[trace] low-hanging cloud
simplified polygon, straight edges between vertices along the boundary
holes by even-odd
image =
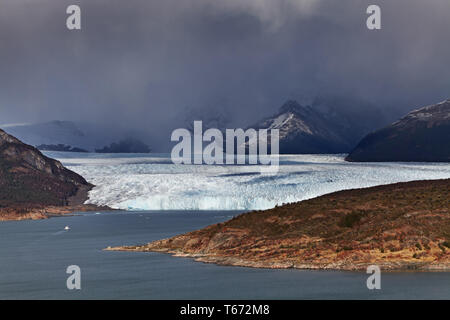
[[[382,31],[369,31],[366,27],[366,9],[373,1],[359,0],[183,0],[80,0],[2,0],[0,6],[0,123],[68,119],[108,123],[145,129],[149,134],[167,139],[167,132],[186,110],[195,108],[226,111],[237,124],[249,123],[273,112],[287,99],[310,99],[323,94],[334,94],[361,98],[386,109],[395,108],[404,110],[450,97],[450,40],[448,36],[450,4],[449,0],[377,0],[382,10]],[[65,26],[66,7],[76,3],[82,8],[82,31],[68,31]]]
[[[279,28],[288,21],[287,20],[293,17],[297,18],[307,16],[313,14],[319,8],[320,0],[281,0],[277,1],[269,0],[248,0],[244,1],[240,0],[229,0],[227,1],[212,1],[210,5],[216,10],[221,13],[225,12],[232,13],[241,13],[243,12],[258,17],[269,29],[273,30]]]

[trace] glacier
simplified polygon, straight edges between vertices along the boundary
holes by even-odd
[[[104,205],[123,210],[261,210],[284,204],[308,199],[340,190],[366,187],[399,182],[450,178],[450,163],[351,163],[344,161],[345,155],[280,155],[280,171],[276,174],[263,174],[258,165],[213,165],[174,165],[167,154],[153,154],[147,155],[119,154],[113,155],[65,153],[59,152],[46,152],[46,155],[57,159],[70,169],[80,174],[97,187],[90,191],[88,203]]]

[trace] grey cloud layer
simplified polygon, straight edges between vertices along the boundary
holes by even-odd
[[[70,119],[120,123],[125,126],[145,127],[152,132],[164,131],[186,108],[196,107],[227,110],[238,122],[270,113],[285,100],[291,98],[311,98],[324,92],[358,96],[386,107],[398,104],[405,107],[435,102],[450,96],[450,54],[449,23],[450,2],[446,0],[416,0],[376,1],[382,8],[383,29],[375,33],[365,29],[365,10],[372,1],[358,0],[163,0],[88,0],[84,1],[0,0],[0,123],[33,121],[47,119]],[[65,30],[65,7],[75,3],[81,5],[83,16],[83,29],[80,33]]]

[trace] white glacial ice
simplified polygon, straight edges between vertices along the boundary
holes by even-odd
[[[343,155],[288,155],[280,157],[280,170],[276,175],[261,174],[258,166],[235,166],[173,165],[167,155],[140,156],[136,155],[108,155],[76,154],[50,153],[49,155],[57,158],[72,170],[76,171],[96,186],[90,193],[88,203],[108,206],[119,209],[132,210],[238,210],[267,209],[281,204],[303,200],[340,190],[358,188],[405,181],[450,178],[450,163],[345,163]]]

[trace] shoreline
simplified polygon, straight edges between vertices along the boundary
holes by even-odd
[[[0,208],[0,222],[11,221],[36,220],[41,220],[50,218],[67,216],[76,212],[111,211],[116,210],[106,206],[99,206],[91,204],[84,204],[84,202],[88,200],[88,194],[92,187],[91,185],[87,186],[81,186],[74,195],[67,200],[68,204],[64,206],[42,206],[30,205],[30,208],[25,204],[21,206],[14,207]]]
[[[276,269],[291,269],[363,271],[370,265],[377,265],[384,270],[397,271],[407,270],[414,271],[450,271],[450,179],[429,180],[398,183],[367,188],[340,191],[312,199],[273,208],[268,210],[247,212],[225,222],[209,226],[199,230],[142,245],[110,247],[103,250],[112,251],[153,252],[170,254],[176,257],[190,258],[199,262],[230,266]]]
[[[288,269],[307,270],[340,271],[352,271],[365,272],[368,266],[373,265],[379,266],[382,271],[401,272],[411,271],[412,272],[450,272],[450,263],[438,264],[428,264],[425,262],[402,262],[398,261],[388,262],[379,262],[375,261],[370,263],[352,264],[351,263],[345,264],[334,263],[328,264],[302,263],[271,261],[253,261],[230,256],[231,257],[225,257],[196,254],[189,254],[181,252],[171,251],[146,250],[136,249],[126,246],[121,247],[109,247],[102,250],[107,251],[132,252],[148,252],[168,254],[176,258],[186,258],[191,259],[197,262],[222,266],[251,268],[258,269]]]
[[[35,220],[40,220],[59,217],[68,216],[76,212],[111,211],[116,210],[108,207],[101,207],[94,205],[87,204],[89,205],[60,206],[51,206],[39,208],[35,208],[29,209],[25,212],[21,211],[24,209],[19,209],[7,208],[6,212],[0,210],[0,222],[12,221]]]

